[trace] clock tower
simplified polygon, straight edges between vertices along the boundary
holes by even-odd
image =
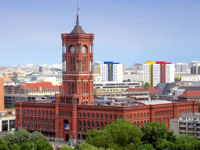
[[[62,80],[63,78],[62,85],[62,94],[64,99],[62,99],[65,103],[76,104],[91,104],[93,101],[93,46],[94,34],[91,34],[85,33],[81,26],[79,24],[79,16],[77,13],[76,23],[74,29],[68,34],[63,33],[61,36],[62,38],[62,61],[63,65],[62,72]]]

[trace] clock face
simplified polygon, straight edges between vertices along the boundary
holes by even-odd
[[[82,48],[82,53],[86,53],[86,47],[84,45]]]
[[[71,48],[70,46],[70,51],[71,53],[75,53],[75,47],[73,45]]]

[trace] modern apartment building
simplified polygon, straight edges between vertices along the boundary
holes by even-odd
[[[175,66],[175,72],[178,73],[189,73],[190,72],[189,65],[185,63],[177,63]]]
[[[159,83],[169,83],[174,82],[174,78],[175,68],[174,64],[171,64],[171,63],[156,61],[158,62],[145,62],[145,64],[143,66],[143,81],[144,83],[148,82],[152,87],[157,85]]]
[[[95,73],[94,78],[95,78],[94,81],[97,82],[123,82],[123,64],[118,63],[109,61],[109,62],[107,61],[105,62],[96,62],[94,65],[94,75]]]
[[[196,63],[192,65],[191,68],[191,74],[194,75],[200,75],[200,63]]]
[[[200,113],[190,113],[188,114],[182,114],[180,118],[178,119],[172,119],[170,122],[170,129],[173,130],[176,135],[179,136],[183,134],[188,134],[192,136],[194,136],[199,139],[200,139]]]

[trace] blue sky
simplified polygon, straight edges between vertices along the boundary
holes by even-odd
[[[95,61],[115,61],[123,63],[129,66],[135,63],[142,63],[146,61],[154,61],[159,60],[175,62],[188,62],[192,60],[200,60],[200,0],[79,0],[80,14],[80,24],[86,32],[95,34],[94,48],[94,53]],[[0,0],[0,66],[4,65],[33,64],[48,64],[61,63],[61,33],[69,33],[74,28],[76,13],[76,0]]]

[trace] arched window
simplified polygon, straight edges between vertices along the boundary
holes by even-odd
[[[137,115],[137,119],[139,119],[139,112]]]
[[[88,118],[90,118],[90,113],[88,113]]]
[[[33,110],[31,110],[31,116],[33,114]]]
[[[81,118],[81,113],[79,111],[79,118]]]
[[[131,113],[130,118],[132,121],[132,115]]]
[[[101,119],[103,119],[103,114],[101,112]]]
[[[96,128],[95,127],[95,124],[93,120],[92,122],[92,129]]]
[[[49,129],[49,121],[47,117],[46,122],[46,129]]]
[[[23,117],[23,127],[26,127],[26,119],[27,118]]]
[[[38,118],[38,124],[40,128],[41,126],[41,120],[42,119]]]
[[[29,110],[27,110],[27,115],[29,115]]]
[[[37,128],[37,118],[35,118],[35,128]]]
[[[112,114],[110,114],[110,120],[112,120]]]
[[[99,122],[96,122],[97,128],[98,131],[99,129]]]
[[[33,128],[33,118],[31,116],[31,128]]]
[[[46,111],[46,115],[48,116],[48,111]]]
[[[90,129],[90,121],[87,121],[87,125],[89,131]]]
[[[94,119],[94,113],[92,113],[92,119]]]
[[[96,117],[98,120],[99,118],[99,114],[97,112]]]
[[[115,120],[117,120],[117,114],[115,114],[114,117]]]
[[[41,113],[40,109],[38,112],[39,116]]]
[[[50,129],[53,129],[53,122],[51,118],[50,121]]]
[[[129,115],[127,115],[126,119],[128,120],[129,119]]]
[[[105,118],[107,121],[108,118],[108,114],[105,114]]]
[[[83,118],[86,118],[86,114],[84,112],[83,114]]]
[[[82,123],[83,122],[79,121],[79,131],[82,131]]]
[[[101,130],[105,129],[104,128],[104,125],[102,121],[101,123]]]
[[[84,131],[86,131],[86,122],[84,120]]]
[[[42,119],[42,128],[46,127],[45,126],[45,121],[43,117]]]

